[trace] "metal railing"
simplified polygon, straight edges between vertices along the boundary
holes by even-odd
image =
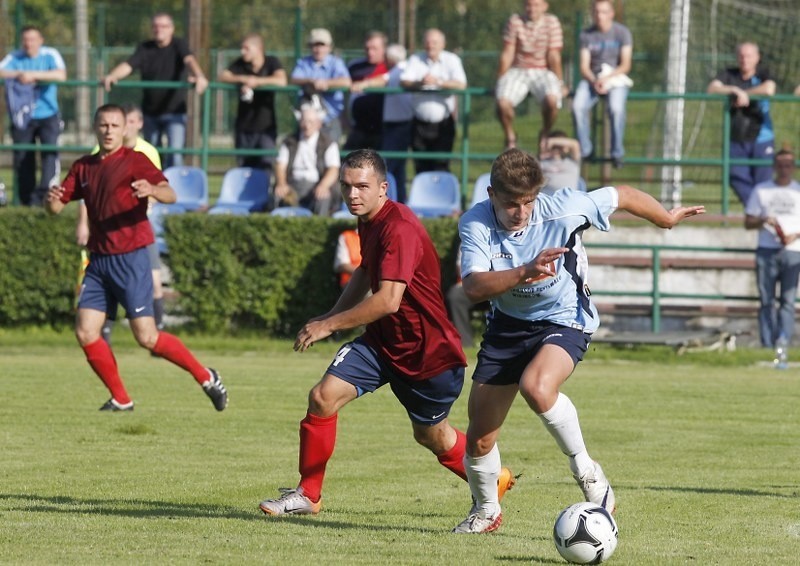
[[[714,301],[758,301],[758,295],[734,295],[714,293],[682,292],[664,292],[661,287],[662,263],[662,252],[676,251],[681,253],[683,258],[686,253],[740,254],[745,253],[755,256],[755,249],[749,248],[734,248],[702,246],[655,245],[644,244],[583,243],[586,248],[593,249],[639,251],[650,251],[649,265],[651,273],[651,288],[646,291],[599,289],[592,288],[592,295],[616,297],[644,297],[650,299],[651,332],[660,333],[663,306],[662,299],[682,299]],[[712,269],[700,266],[692,269]],[[715,269],[724,269],[719,267]]]
[[[626,163],[634,165],[663,165],[719,167],[721,171],[720,203],[722,215],[728,215],[730,208],[728,181],[731,165],[771,165],[771,160],[735,159],[730,157],[730,131],[729,96],[700,93],[689,93],[683,94],[631,92],[628,98],[629,102],[644,101],[664,101],[675,99],[710,101],[719,104],[722,128],[719,139],[720,153],[717,158],[690,158],[670,159],[648,156],[626,156]],[[461,135],[458,146],[453,152],[435,152],[417,153],[410,151],[381,152],[387,158],[448,159],[460,164],[460,178],[462,190],[465,200],[469,189],[469,164],[474,161],[489,162],[496,158],[496,153],[481,153],[471,151],[470,136],[470,116],[475,98],[493,96],[491,88],[470,87],[462,90],[442,90],[442,94],[453,94],[459,97],[459,119]],[[212,147],[212,101],[217,91],[237,91],[237,85],[211,81],[208,89],[200,98],[200,138],[193,148],[174,149],[165,147],[158,148],[163,153],[176,153],[199,156],[200,166],[207,170],[210,156],[277,155],[277,150],[249,150]],[[115,85],[115,89],[184,88],[192,92],[193,84],[187,82],[124,80]],[[70,152],[87,152],[91,147],[76,145],[0,144],[0,151],[23,150],[58,150]],[[97,81],[68,80],[57,84],[61,87],[99,89]],[[257,89],[296,94],[300,89],[295,86],[276,87],[272,86]],[[800,97],[792,95],[775,95],[769,99],[775,102],[798,102]],[[364,91],[389,94],[406,92],[399,88],[372,88]],[[109,94],[103,93],[103,100],[108,102]]]

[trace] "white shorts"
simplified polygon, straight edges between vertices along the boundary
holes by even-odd
[[[516,108],[530,93],[540,105],[547,95],[553,95],[557,102],[557,108],[561,108],[561,83],[555,74],[547,69],[526,69],[511,67],[498,81],[496,87],[496,99],[508,99]]]

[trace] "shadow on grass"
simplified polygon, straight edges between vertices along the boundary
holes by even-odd
[[[65,496],[43,496],[27,494],[0,494],[0,500],[21,502],[18,506],[8,508],[15,511],[32,512],[90,514],[108,515],[125,517],[148,518],[182,517],[193,518],[221,518],[253,521],[262,519],[256,512],[247,513],[235,507],[207,504],[186,504],[164,501],[125,499],[84,499]]]
[[[14,494],[0,493],[0,501],[13,502],[6,509],[12,511],[41,513],[90,514],[137,518],[216,518],[249,521],[264,521],[270,523],[280,522],[309,527],[335,529],[352,529],[362,531],[400,531],[433,534],[441,533],[442,529],[404,526],[388,523],[382,524],[350,522],[319,517],[287,516],[276,518],[267,518],[257,509],[247,513],[239,508],[224,505],[181,503],[154,500],[77,498],[68,496],[44,496],[33,494]]]
[[[640,488],[651,491],[669,491],[689,493],[717,495],[735,495],[740,496],[763,497],[796,498],[800,497],[800,492],[798,492],[798,486],[794,485],[788,486],[769,486],[778,489],[794,489],[792,493],[788,494],[775,491],[768,491],[748,489],[726,489],[698,487],[663,487],[653,486]]]
[[[502,556],[495,557],[495,560],[502,562],[533,564],[558,564],[563,565],[565,561],[555,559],[532,556],[518,556],[504,555]]]

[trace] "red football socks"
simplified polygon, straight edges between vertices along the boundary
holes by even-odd
[[[454,428],[457,435],[454,446],[446,452],[437,456],[439,463],[467,482],[467,478],[463,460],[465,455],[466,437],[464,433]]]
[[[330,417],[322,417],[307,413],[306,417],[300,422],[300,437],[299,470],[301,477],[299,487],[301,487],[305,496],[313,502],[317,502],[320,498],[327,463],[333,454],[335,445],[337,426],[337,413]]]
[[[95,341],[82,347],[88,362],[92,368],[110,392],[114,400],[121,404],[128,404],[131,400],[126,391],[118,371],[117,363],[111,349],[103,339],[100,338]]]
[[[206,368],[199,362],[181,340],[175,336],[166,332],[161,331],[154,347],[152,351],[156,354],[189,372],[195,379],[201,385],[210,379],[210,375]]]

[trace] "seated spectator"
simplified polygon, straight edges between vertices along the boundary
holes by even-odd
[[[363,93],[364,89],[372,87],[380,87],[385,86],[387,79],[386,47],[387,37],[383,32],[373,31],[367,34],[364,45],[365,57],[353,61],[348,68],[352,81],[350,101],[350,130],[345,146],[346,150],[369,148],[378,150],[381,146],[382,119],[384,100],[384,93]]]
[[[592,9],[593,25],[580,33],[580,71],[582,78],[576,89],[572,107],[575,131],[581,147],[581,158],[585,160],[594,157],[594,149],[592,144],[589,112],[597,103],[601,96],[607,97],[607,109],[611,123],[611,157],[616,168],[623,166],[624,148],[624,134],[626,119],[626,102],[632,82],[628,76],[631,68],[632,56],[632,35],[627,27],[614,21],[614,9],[612,0],[595,0]]]
[[[553,131],[544,136],[540,143],[539,160],[546,182],[542,190],[546,192],[551,193],[565,187],[580,190],[585,190],[585,184],[580,176],[581,170],[581,164],[580,145],[578,141],[569,137],[562,131]]]
[[[461,251],[459,247],[456,259],[455,267],[457,280],[448,290],[446,294],[446,305],[449,317],[459,333],[461,340],[462,348],[474,347],[474,336],[471,319],[472,311],[488,311],[490,307],[488,300],[474,305],[468,298],[463,288],[461,274]]]
[[[384,95],[382,138],[382,151],[407,151],[411,145],[413,128],[413,93],[400,93],[398,94],[388,94]],[[401,87],[401,76],[407,65],[406,59],[407,53],[405,47],[399,44],[391,44],[387,49],[386,56],[389,69],[386,81],[386,87]],[[395,177],[397,188],[397,202],[406,203],[406,158],[386,158],[387,171]]]
[[[343,231],[339,236],[337,242],[336,254],[334,258],[334,271],[338,276],[340,290],[344,290],[352,275],[355,270],[361,263],[361,250],[359,236],[357,230],[353,229],[349,229]]]
[[[267,90],[253,90],[263,86],[285,86],[287,82],[287,75],[280,62],[276,57],[265,54],[263,38],[257,34],[247,34],[241,44],[241,56],[219,75],[219,81],[239,85],[239,101],[234,129],[235,133],[235,148],[240,149],[255,149],[274,150],[276,146],[277,130],[277,119],[275,109],[275,92]],[[264,155],[237,156],[237,162],[240,167],[260,168],[269,170],[272,166],[272,158]]]
[[[332,140],[339,144],[342,133],[341,116],[344,109],[344,93],[340,90],[329,90],[341,87],[351,87],[351,80],[347,67],[341,58],[331,53],[333,45],[331,33],[326,29],[322,28],[311,29],[308,44],[311,50],[311,55],[299,59],[291,74],[290,83],[302,87],[305,96],[320,94],[326,113],[323,119],[324,124],[323,131]]]
[[[441,90],[454,89],[459,90],[467,87],[467,80],[461,59],[457,54],[445,50],[446,40],[444,33],[437,29],[428,29],[424,36],[425,51],[410,57],[408,64],[401,76],[402,87],[422,91],[415,94],[413,99],[414,117],[412,140],[412,147],[414,152],[452,152],[456,131],[456,95],[437,92]],[[416,174],[427,171],[449,171],[449,159],[415,159]]]
[[[335,197],[338,193],[334,188],[338,182],[340,160],[338,144],[322,131],[322,111],[309,104],[304,104],[299,111],[299,127],[297,133],[287,137],[281,145],[275,164],[275,175],[276,183],[274,191],[276,206],[297,205],[302,206],[319,215],[329,215],[333,204],[339,200]]]
[[[561,52],[563,47],[563,34],[561,25],[557,17],[547,12],[549,6],[545,0],[525,0],[524,5],[524,14],[514,14],[508,19],[503,32],[503,49],[500,56],[497,74],[496,97],[497,114],[503,128],[506,148],[516,147],[517,137],[514,128],[515,109],[530,93],[541,107],[542,125],[539,135],[540,141],[551,129],[556,120],[558,112],[562,105],[562,95],[567,94],[563,81]]]

